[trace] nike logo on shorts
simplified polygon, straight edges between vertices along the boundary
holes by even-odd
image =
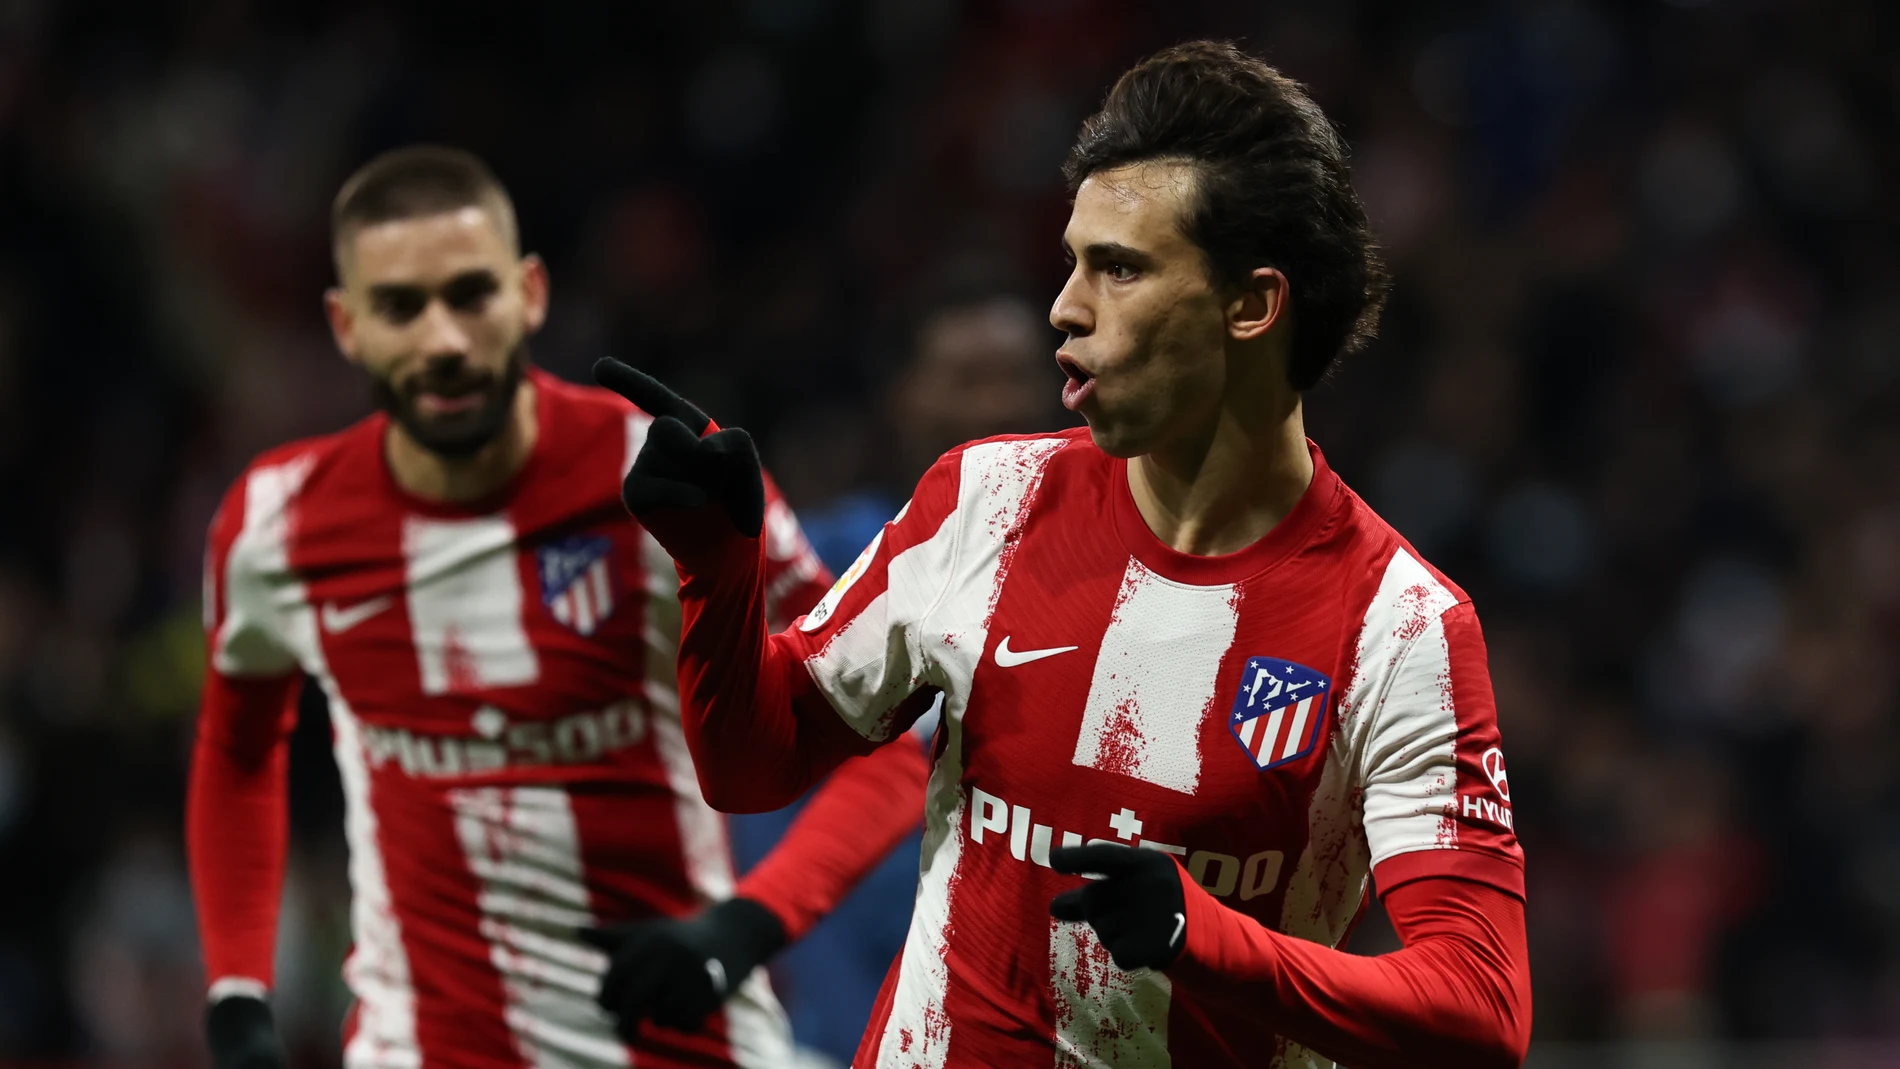
[[[1010,638],[1006,634],[995,650],[995,660],[998,666],[1007,668],[1018,666],[1049,657],[1079,649],[1074,645],[1025,651],[1012,651],[1009,646]]]

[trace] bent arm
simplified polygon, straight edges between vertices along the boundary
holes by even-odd
[[[1217,902],[1183,873],[1188,912],[1188,946],[1172,975],[1213,999],[1270,1007],[1278,1033],[1339,1062],[1363,1069],[1516,1067],[1523,1062],[1530,1038],[1531,997],[1523,902],[1515,895],[1481,883],[1450,877],[1419,878],[1389,891],[1383,900],[1404,948],[1376,957],[1356,956],[1270,930]]]

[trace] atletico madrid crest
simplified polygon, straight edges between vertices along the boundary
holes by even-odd
[[[1316,745],[1331,689],[1330,678],[1311,668],[1289,661],[1267,657],[1252,657],[1247,661],[1227,724],[1236,740],[1259,769],[1264,770],[1307,756]]]
[[[590,635],[612,614],[615,604],[609,539],[601,536],[580,535],[552,542],[537,549],[537,561],[543,602],[555,620],[584,636]]]

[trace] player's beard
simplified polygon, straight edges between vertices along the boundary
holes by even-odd
[[[526,339],[514,347],[500,373],[474,370],[463,358],[434,359],[418,374],[400,383],[379,377],[372,379],[376,402],[423,448],[449,460],[469,459],[497,438],[506,428],[511,417],[514,400],[529,361]],[[419,409],[418,398],[425,391],[449,396],[480,395],[482,402],[468,411],[442,415],[426,415]]]

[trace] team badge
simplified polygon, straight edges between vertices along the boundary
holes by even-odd
[[[584,636],[591,635],[612,613],[615,605],[610,540],[603,536],[579,535],[546,544],[537,550],[537,562],[543,602],[555,620]]]
[[[1266,770],[1308,755],[1316,745],[1331,689],[1331,680],[1316,670],[1296,663],[1271,657],[1252,657],[1247,661],[1227,724],[1235,739],[1259,769]]]

